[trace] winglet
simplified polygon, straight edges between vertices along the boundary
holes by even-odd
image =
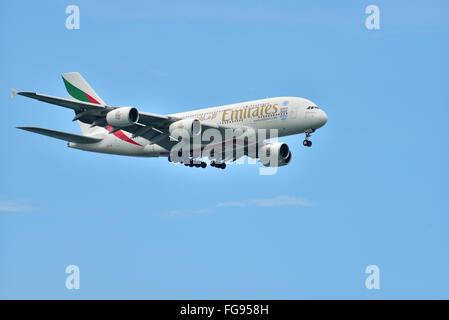
[[[12,88],[10,89],[12,93],[11,96],[11,98],[14,98],[18,93],[18,91]]]

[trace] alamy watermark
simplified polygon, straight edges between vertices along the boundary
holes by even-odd
[[[78,266],[74,265],[70,265],[66,267],[65,272],[68,275],[65,282],[65,285],[68,290],[79,289],[80,289],[80,270]]]
[[[80,11],[78,6],[76,5],[70,5],[66,7],[65,13],[69,15],[66,19],[65,23],[65,27],[69,30],[76,30],[80,29]]]
[[[291,153],[287,144],[278,141],[278,129],[255,129],[250,127],[240,128],[229,128],[222,130],[213,128],[209,128],[203,131],[199,126],[197,130],[194,125],[186,125],[184,124],[170,130],[172,138],[178,141],[173,147],[170,152],[169,160],[174,163],[179,163],[189,165],[198,165],[202,163],[201,159],[208,159],[217,162],[216,166],[226,162],[233,162],[237,164],[245,164],[244,158],[246,155],[248,164],[257,164],[256,158],[264,167],[259,168],[260,175],[272,175],[276,173],[279,166],[287,165],[291,159]]]
[[[378,266],[376,265],[370,265],[366,267],[365,272],[365,273],[369,275],[366,279],[365,282],[365,287],[369,290],[374,290],[372,289],[379,290],[380,288],[380,270]]]
[[[380,28],[380,10],[378,6],[374,5],[368,5],[365,9],[365,13],[368,14],[365,21],[365,25],[368,30],[379,30]]]

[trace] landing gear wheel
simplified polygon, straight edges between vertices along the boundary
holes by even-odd
[[[309,140],[311,136],[311,132],[312,134],[315,130],[314,129],[310,129],[305,131],[305,140],[303,141],[303,145],[309,147],[312,145],[312,142]]]
[[[204,162],[201,163],[201,168],[206,168],[207,164]]]
[[[224,169],[226,168],[226,164],[224,162],[222,163],[216,163],[215,161],[211,161],[210,164],[211,167],[214,167]]]

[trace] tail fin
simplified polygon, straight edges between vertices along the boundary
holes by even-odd
[[[84,78],[77,72],[73,72],[69,73],[62,74],[62,75],[67,91],[72,98],[80,101],[93,103],[105,105],[103,101],[90,86]]]
[[[105,103],[90,86],[80,73],[75,72],[61,74],[67,91],[70,97],[75,100],[86,102],[94,103],[102,105],[105,105]],[[78,120],[82,133],[85,135],[90,133],[95,129],[89,127],[91,126]]]

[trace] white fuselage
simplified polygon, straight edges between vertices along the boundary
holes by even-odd
[[[252,128],[257,131],[261,129],[265,130],[276,129],[279,137],[303,133],[308,130],[312,131],[321,127],[327,122],[327,114],[308,99],[293,97],[275,97],[245,102],[178,113],[169,115],[181,119],[197,119],[202,122],[216,124],[234,128]],[[105,129],[99,126],[90,136],[103,139],[99,142],[90,144],[78,144],[70,142],[68,146],[88,151],[131,156],[149,157],[168,156],[170,151],[142,137],[131,138],[131,134],[121,131],[111,134]]]

